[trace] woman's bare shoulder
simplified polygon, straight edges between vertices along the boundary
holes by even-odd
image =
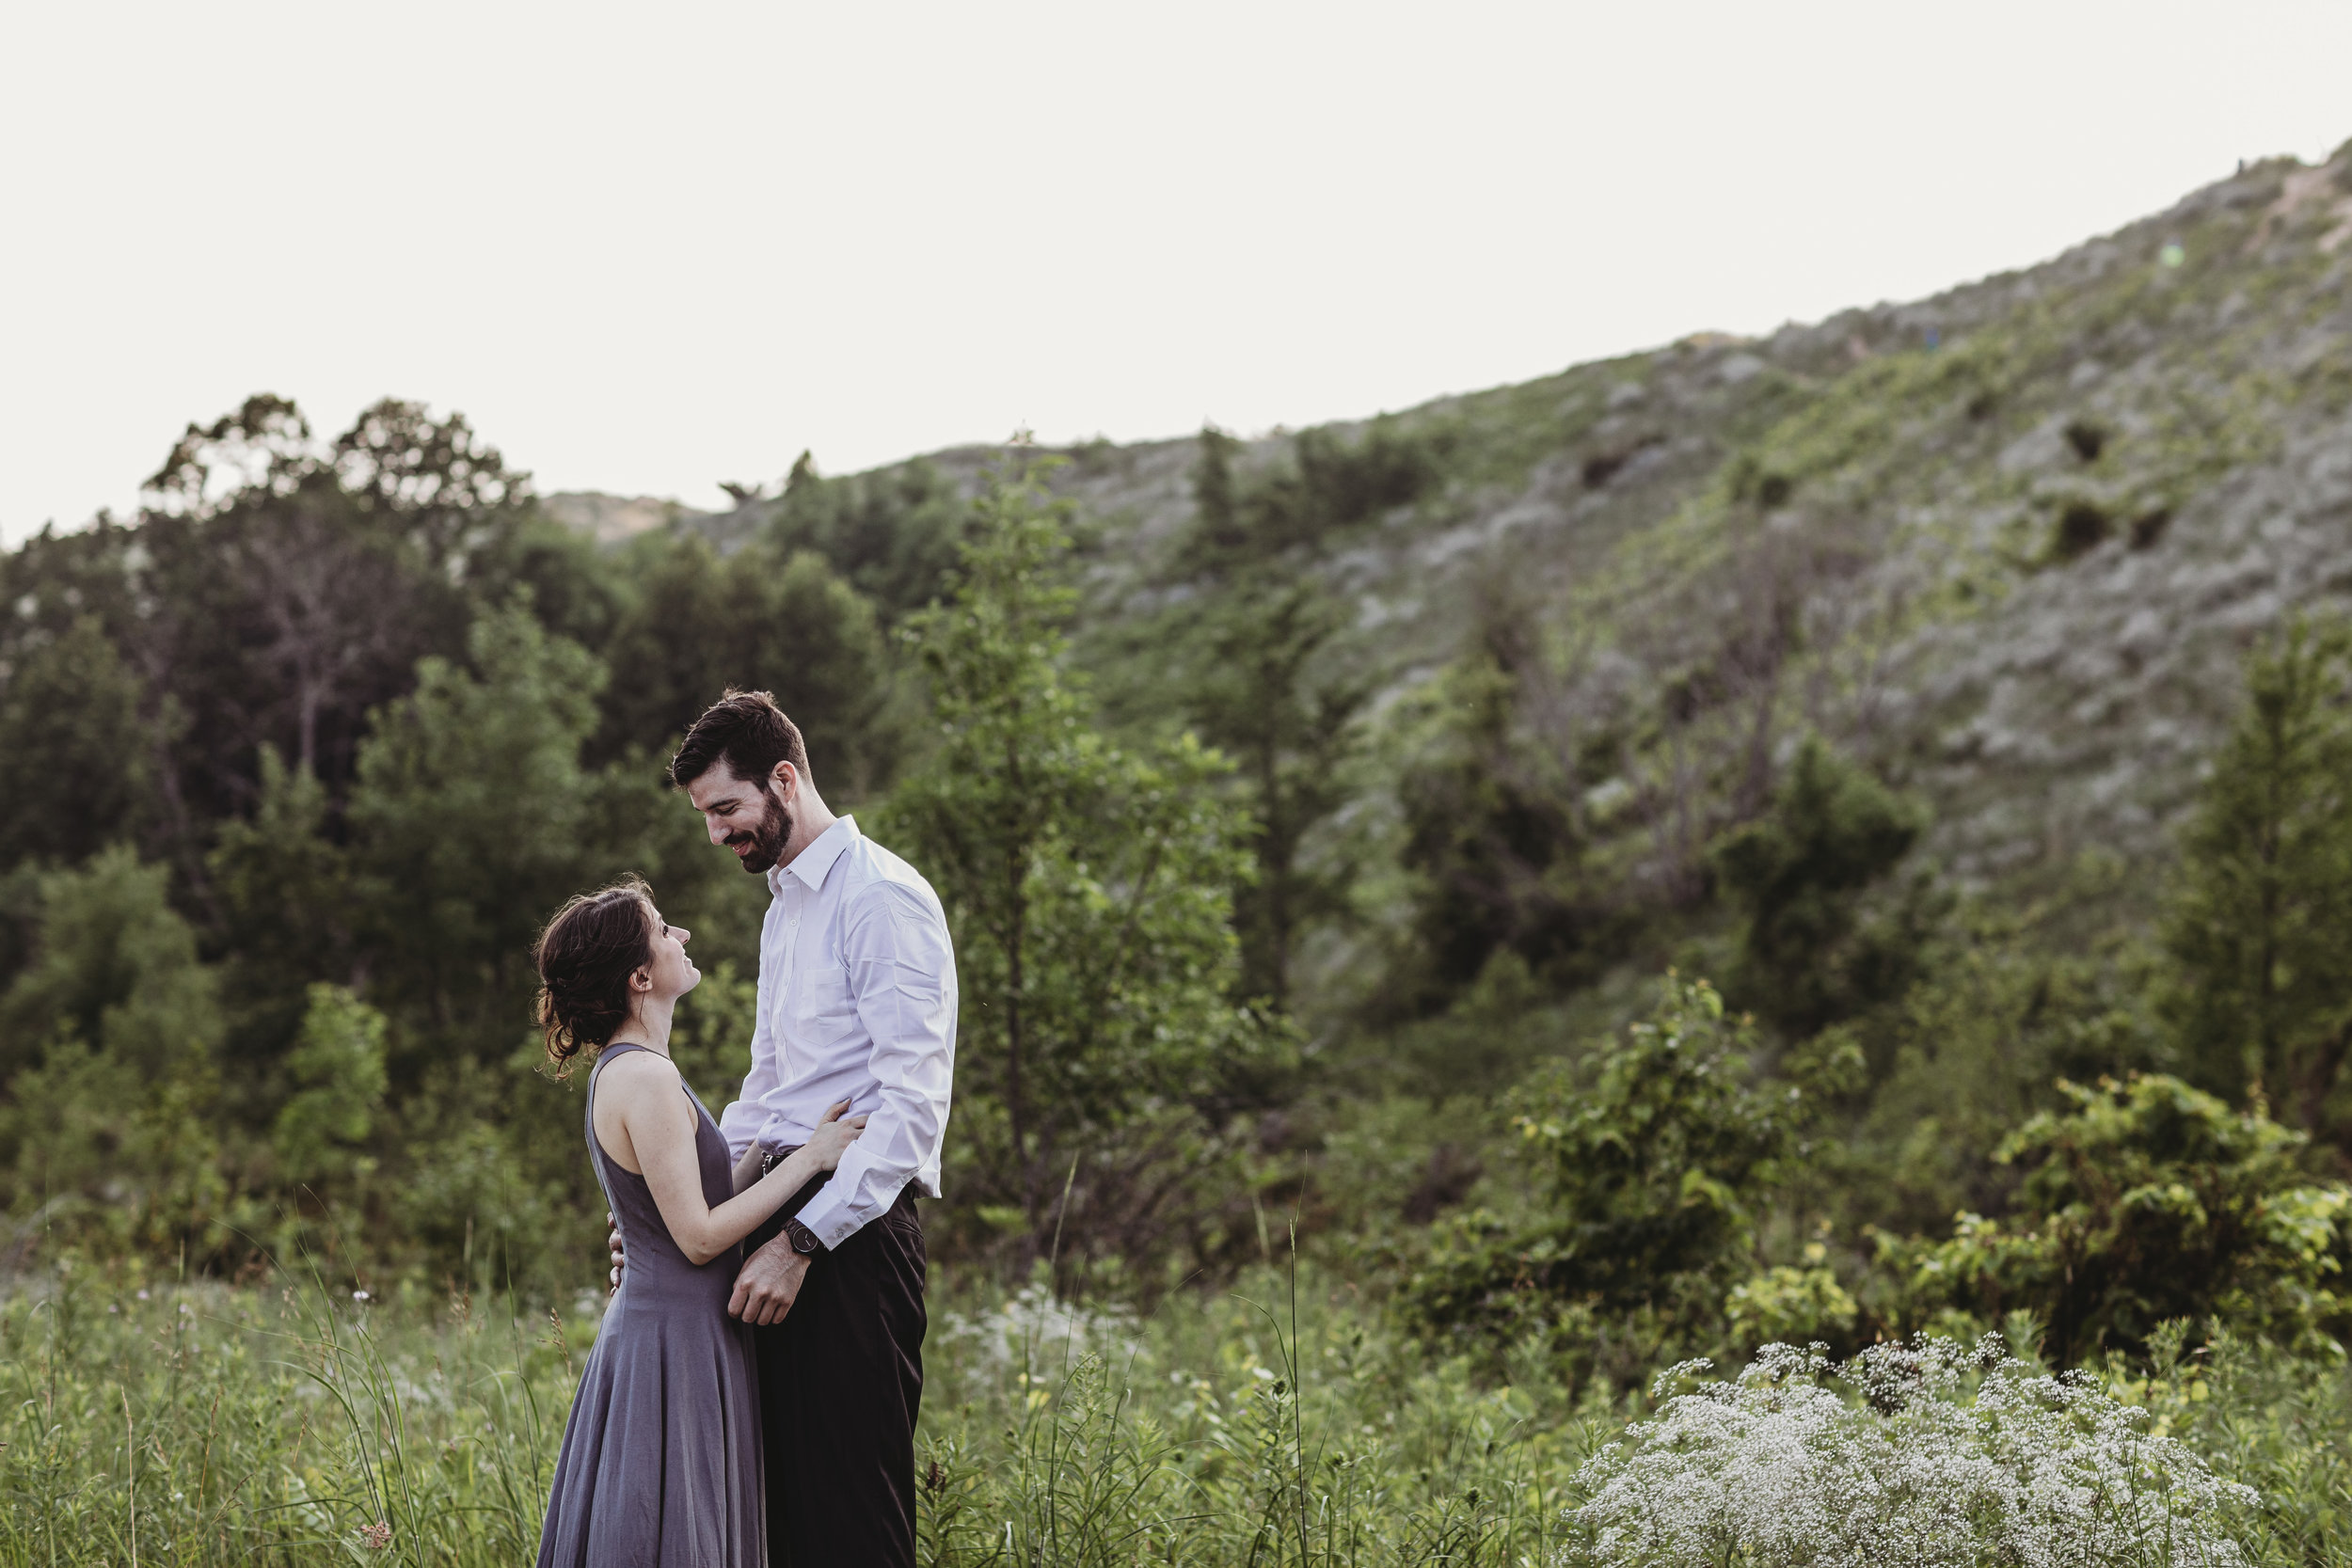
[[[676,1066],[667,1057],[650,1051],[631,1051],[612,1061],[601,1069],[598,1075],[599,1087],[618,1098],[635,1099],[653,1091],[674,1093],[682,1079]]]

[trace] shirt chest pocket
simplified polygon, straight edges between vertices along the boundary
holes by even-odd
[[[787,1006],[794,1033],[809,1043],[826,1045],[836,1043],[850,1035],[860,1023],[847,972],[840,967],[818,967],[797,975]]]

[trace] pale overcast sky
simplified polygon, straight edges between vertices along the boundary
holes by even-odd
[[[1181,435],[1209,419],[1243,431],[1374,413],[1714,328],[1751,332],[2030,262],[2151,211],[2262,154],[2323,155],[2352,134],[2352,1],[1862,3],[1244,4],[548,5],[98,4],[7,7],[0,47],[0,539],[128,506],[183,427],[265,388],[297,398],[324,434],[386,392],[464,411],[545,489],[593,488],[715,503],[719,480],[774,480],[804,447],[831,472],[1031,426],[1042,439]]]

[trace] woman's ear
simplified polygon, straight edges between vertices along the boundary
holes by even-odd
[[[642,966],[632,971],[628,980],[629,989],[633,991],[642,992],[649,992],[652,988],[652,977],[649,966]]]

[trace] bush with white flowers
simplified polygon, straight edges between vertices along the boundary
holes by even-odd
[[[1737,1381],[1698,1380],[1710,1363],[1688,1362],[1662,1374],[1652,1391],[1664,1404],[1587,1462],[1580,1478],[1587,1501],[1574,1512],[1592,1561],[1618,1568],[1708,1564],[1714,1568],[1979,1568],[1993,1564],[2029,1568],[2235,1568],[2247,1560],[2233,1535],[2258,1496],[2218,1477],[2180,1442],[2150,1433],[2145,1412],[2116,1402],[2082,1372],[2047,1375],[2008,1355],[1990,1335],[1973,1353],[1952,1340],[1924,1337],[1912,1343],[1875,1346],[1843,1366],[1832,1366],[1822,1350],[1767,1345]]]

